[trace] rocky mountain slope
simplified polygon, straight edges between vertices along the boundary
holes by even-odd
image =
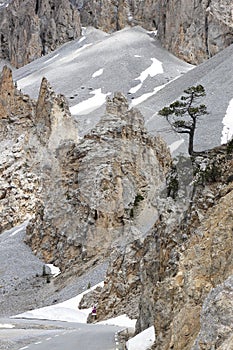
[[[142,1],[138,0],[125,0],[113,1],[104,0],[101,4],[97,1],[87,1],[76,1],[76,4],[80,10],[81,20],[84,25],[92,25],[108,32],[121,29],[128,25],[139,25],[149,30],[153,30],[157,29],[159,38],[164,46],[178,57],[195,64],[202,62],[211,57],[228,46],[233,42],[233,22],[232,17],[233,5],[231,0],[218,1],[218,0],[187,1],[178,0],[180,1],[146,0]]]
[[[177,135],[170,129],[164,117],[160,117],[157,112],[166,105],[171,103],[182,95],[184,90],[193,85],[203,84],[207,94],[200,102],[206,104],[209,114],[199,120],[195,137],[195,149],[199,151],[217,146],[232,136],[230,122],[225,123],[224,119],[230,110],[233,96],[232,88],[233,76],[229,73],[233,68],[233,62],[231,58],[233,53],[233,44],[205,62],[195,67],[180,60],[163,48],[158,39],[153,37],[145,29],[138,27],[124,29],[110,35],[92,28],[86,28],[84,37],[76,40],[55,51],[47,56],[41,58],[13,72],[14,77],[20,89],[31,96],[37,98],[41,81],[44,75],[50,81],[55,90],[62,93],[67,97],[72,115],[78,123],[79,134],[83,136],[96,124],[104,113],[106,96],[113,96],[114,91],[121,91],[128,99],[130,107],[137,107],[143,114],[147,128],[154,135],[160,134],[166,141],[172,150],[185,153],[187,148],[185,135]]]
[[[64,270],[76,263],[92,259],[97,260],[103,255],[108,255],[113,242],[128,241],[144,233],[158,215],[154,201],[156,193],[165,181],[165,175],[171,160],[169,152],[164,142],[159,138],[150,137],[144,126],[143,118],[139,111],[133,109],[129,110],[127,100],[120,94],[116,94],[113,100],[108,100],[105,115],[93,130],[78,142],[78,135],[75,124],[70,115],[64,98],[54,94],[46,79],[42,80],[39,96],[36,103],[28,97],[19,92],[13,84],[11,72],[8,68],[4,68],[1,80],[1,91],[2,111],[1,126],[4,139],[1,143],[5,156],[1,158],[2,186],[1,202],[2,230],[6,229],[33,216],[27,229],[28,236],[27,240],[31,247],[48,262],[53,261]],[[6,148],[6,143],[12,147]],[[149,209],[150,217],[146,214]]]
[[[182,59],[193,64],[199,64],[229,46],[233,41],[232,13],[233,9],[231,0],[217,1],[219,0],[203,0],[198,3],[191,1],[175,1],[165,2],[161,0],[149,0],[141,1],[137,0],[97,1],[93,0],[89,1],[67,0],[53,1],[41,0],[37,1],[16,0],[3,3],[0,9],[0,58],[7,59],[16,67],[20,67],[53,50],[64,43],[80,36],[81,32],[81,26],[93,26],[107,32],[113,32],[128,26],[139,25],[149,30],[158,30],[158,36],[164,47]]]
[[[7,6],[3,4],[0,8],[0,58],[8,59],[14,66],[19,67],[53,50],[64,43],[80,36],[81,26],[93,26],[107,32],[113,32],[128,26],[139,25],[149,30],[158,30],[158,36],[164,47],[172,52],[178,57],[194,64],[202,62],[211,57],[228,46],[233,42],[233,26],[232,16],[233,6],[231,0],[217,1],[219,0],[204,0],[199,2],[176,0],[166,2],[159,0],[149,0],[141,1],[137,0],[97,1],[93,0],[89,1],[67,0],[54,1],[42,0],[37,1],[15,0],[7,2]]]
[[[114,31],[127,25],[141,24],[151,30],[156,26],[164,45],[187,60],[196,63],[211,57],[208,61],[194,68],[165,51],[153,34],[139,27],[125,29],[110,35],[95,29],[87,28],[83,37],[15,71],[13,80],[11,69],[4,67],[0,80],[0,206],[1,232],[28,221],[25,239],[32,252],[44,261],[53,263],[61,268],[62,274],[50,288],[45,288],[40,277],[36,286],[31,268],[29,278],[15,282],[14,277],[8,276],[1,294],[5,315],[12,301],[17,310],[17,297],[21,309],[26,308],[25,282],[31,295],[30,307],[41,305],[64,299],[67,294],[61,289],[72,290],[74,296],[78,276],[89,271],[110,257],[110,262],[103,289],[94,293],[94,300],[98,300],[98,320],[126,313],[137,318],[136,333],[152,325],[155,330],[155,343],[153,349],[200,350],[209,349],[228,350],[233,347],[232,329],[232,240],[233,236],[232,199],[232,136],[231,121],[222,126],[223,118],[231,116],[232,106],[232,45],[212,57],[218,51],[232,42],[231,2],[223,1],[182,2],[146,1],[103,1],[101,9],[99,1],[57,1],[36,1],[0,1],[0,34],[3,56],[19,66],[55,48],[62,43],[80,35],[80,22],[94,25],[107,31]],[[183,139],[175,139],[167,124],[158,118],[157,111],[180,96],[184,89],[198,83],[203,84],[207,92],[205,100],[210,115],[197,126],[195,141],[202,153],[193,160],[180,153],[179,145],[186,145]],[[179,156],[173,160],[166,144],[160,137],[160,133],[164,134],[172,151],[176,151]],[[1,242],[9,246],[5,237],[14,238],[9,230],[3,234]],[[53,81],[57,91],[67,95],[56,95],[49,83],[47,77]],[[93,302],[92,296],[82,301],[86,306]],[[223,133],[226,144],[210,149],[214,145],[220,145]],[[43,264],[35,259],[38,272]],[[18,22],[23,25],[17,39]],[[18,42],[24,42],[18,56]],[[58,31],[62,33],[60,43],[57,37]],[[17,15],[16,6],[23,5]],[[41,302],[41,292],[46,294]]]
[[[59,144],[61,140],[78,140],[75,124],[70,114],[65,100],[63,96],[56,96],[45,78],[42,82],[38,101],[31,100],[29,96],[22,93],[16,88],[13,82],[11,69],[5,67],[1,76],[0,85],[0,128],[2,137],[0,142],[1,156],[0,164],[1,178],[1,230],[9,229],[13,226],[23,222],[35,213],[36,208],[39,204],[42,187],[42,177],[49,171],[50,167],[55,168],[56,162],[54,150]]]

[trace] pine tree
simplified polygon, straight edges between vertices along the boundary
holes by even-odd
[[[184,91],[185,95],[181,96],[181,99],[174,102],[167,107],[165,107],[159,111],[159,115],[165,116],[167,120],[174,130],[178,133],[183,133],[189,135],[189,140],[188,151],[190,155],[195,155],[193,146],[194,142],[194,136],[197,124],[198,117],[208,114],[207,107],[203,104],[197,105],[197,101],[200,97],[204,97],[206,95],[204,87],[201,85],[196,85],[198,86],[193,86]]]

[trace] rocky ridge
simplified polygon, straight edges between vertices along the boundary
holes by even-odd
[[[81,140],[78,140],[78,131],[69,111],[65,98],[54,93],[47,80],[43,78],[37,102],[22,94],[13,83],[10,69],[5,67],[1,76],[0,93],[1,129],[4,136],[0,146],[3,152],[1,171],[1,215],[2,231],[31,218],[27,230],[27,243],[32,247],[33,251],[47,262],[52,262],[65,270],[79,263],[88,266],[88,261],[97,261],[102,256],[108,256],[113,244],[122,246],[138,237],[143,236],[158,216],[156,194],[165,186],[165,175],[170,166],[171,158],[166,145],[162,139],[150,136],[144,126],[144,118],[138,110],[129,108],[126,98],[119,93],[107,100],[106,113],[94,129]]]

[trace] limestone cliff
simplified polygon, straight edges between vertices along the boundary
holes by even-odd
[[[14,85],[12,78],[12,73],[9,68],[4,67],[0,80],[0,130],[1,134],[0,147],[1,152],[0,165],[0,172],[1,176],[0,185],[0,205],[1,231],[23,222],[33,216],[37,211],[43,197],[43,191],[46,174],[49,168],[55,169],[56,165],[56,156],[54,149],[59,145],[61,140],[70,139],[77,142],[77,130],[68,110],[67,104],[63,96],[56,96],[46,80],[44,78],[41,86],[41,90],[37,101],[31,100],[29,96],[22,94]]]
[[[206,155],[197,159],[194,166],[195,182],[191,205],[180,217],[179,213],[180,199],[179,194],[173,195],[175,202],[169,195],[164,206],[162,195],[158,201],[159,218],[146,237],[134,241],[123,249],[114,252],[103,289],[99,294],[98,305],[98,318],[102,319],[125,313],[132,317],[137,317],[137,333],[154,324],[155,330],[155,343],[153,349],[199,350],[208,349],[228,349],[232,347],[232,307],[231,309],[233,267],[232,263],[233,247],[232,243],[233,233],[233,221],[231,204],[233,195],[232,178],[232,146],[222,146]]]
[[[69,0],[35,0],[31,1],[25,0],[15,0],[10,2],[8,6],[0,9],[0,57],[9,60],[12,65],[16,67],[20,67],[54,50],[65,42],[76,38],[81,35],[81,28],[79,14],[77,10],[70,4]]]

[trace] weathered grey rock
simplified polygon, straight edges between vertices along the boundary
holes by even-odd
[[[53,169],[56,173],[56,155],[55,150],[58,146],[61,140],[71,140],[77,142],[77,130],[69,112],[67,103],[63,96],[58,96],[53,92],[46,79],[43,79],[39,96],[37,103],[29,98],[29,96],[22,94],[14,85],[12,78],[12,73],[9,68],[4,67],[0,80],[0,130],[1,134],[0,147],[1,154],[0,161],[0,207],[1,231],[12,227],[23,222],[33,216],[37,211],[43,197],[43,187],[47,175],[48,169]]]
[[[47,54],[66,42],[81,36],[81,26],[78,11],[70,4],[69,0],[54,0],[50,1],[46,0],[31,1],[21,0],[15,0],[10,2],[8,7],[3,7],[0,11],[0,57],[9,60],[13,66],[20,67],[45,54]]]
[[[163,197],[158,198],[159,219],[155,223],[153,227],[144,239],[136,240],[122,250],[115,250],[108,271],[104,287],[98,298],[98,318],[102,319],[125,313],[132,317],[137,317],[136,333],[154,324],[156,339],[153,349],[162,349],[190,350],[196,341],[196,349],[227,349],[228,345],[232,346],[232,308],[229,302],[232,292],[229,283],[230,279],[226,280],[233,273],[232,258],[232,232],[233,222],[231,205],[233,192],[231,183],[227,183],[226,179],[232,172],[232,160],[225,145],[210,152],[205,180],[197,187],[191,208],[181,208],[179,194],[175,197],[175,201],[169,196],[163,204]],[[216,167],[222,171],[216,176]],[[197,165],[204,160],[198,159]],[[227,312],[223,311],[229,305]]]
[[[88,134],[78,144],[71,142],[61,144],[57,150],[58,170],[53,179],[53,192],[43,200],[43,215],[38,214],[32,222],[28,232],[28,242],[37,253],[43,254],[45,259],[53,261],[64,269],[74,263],[97,259],[104,255],[109,255],[113,242],[124,245],[126,241],[132,240],[144,233],[144,225],[150,225],[158,216],[157,209],[153,202],[156,191],[164,182],[164,175],[170,163],[170,156],[164,141],[149,136],[144,126],[144,119],[138,110],[129,110],[126,98],[117,92],[112,100],[107,101],[106,114],[92,131]],[[136,230],[131,230],[131,226],[135,226]]]
[[[232,17],[233,5],[231,0],[204,0],[197,2],[190,0],[172,0],[168,2],[161,0],[117,0],[113,1],[107,0],[100,1],[92,0],[63,0],[55,1],[41,0],[37,1],[15,0],[10,2],[8,7],[3,6],[0,10],[0,58],[7,59],[15,66],[19,67],[55,49],[62,44],[81,35],[80,12],[81,22],[84,27],[90,25],[108,32],[112,32],[123,28],[129,25],[140,25],[149,30],[158,30],[158,36],[165,47],[179,57],[189,62],[196,64],[204,61],[230,45],[233,41],[233,22]]]
[[[204,301],[201,313],[201,329],[194,346],[193,345],[192,350],[210,349],[218,349],[225,350],[230,349],[233,345],[233,312],[232,314],[233,306],[233,276],[231,276],[223,283],[212,290]]]
[[[217,1],[219,0],[203,0],[198,2],[192,1],[177,1],[173,0],[164,4],[160,0],[160,10],[159,17],[156,21],[158,26],[158,35],[165,47],[179,57],[189,62],[196,64],[200,63],[227,47],[233,42],[233,21],[232,17],[233,5],[231,0]]]

